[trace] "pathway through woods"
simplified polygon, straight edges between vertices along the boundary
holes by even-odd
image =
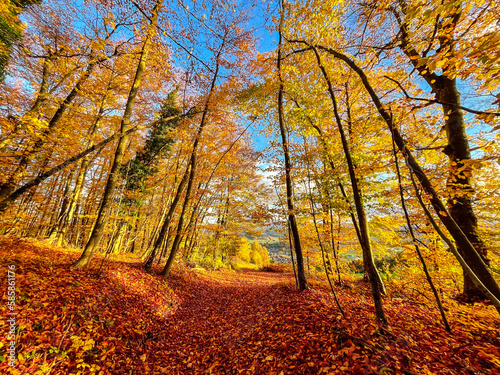
[[[310,278],[312,289],[298,292],[291,274],[258,272],[204,271],[176,267],[167,283],[161,277],[144,273],[141,262],[113,260],[99,278],[95,276],[100,262],[87,271],[76,271],[68,267],[80,253],[51,247],[37,241],[0,237],[0,267],[5,271],[9,265],[16,264],[16,320],[18,327],[16,345],[18,360],[14,374],[97,374],[349,374],[462,374],[479,373],[498,374],[500,366],[500,322],[494,309],[483,305],[463,306],[447,302],[453,335],[447,333],[440,322],[438,311],[432,306],[389,297],[384,300],[390,325],[383,333],[375,322],[369,285],[358,281],[348,281],[349,288],[337,289],[348,318],[342,319],[331,299],[324,282],[315,282]],[[4,276],[2,288],[4,292],[0,312],[1,316],[7,316],[7,296]],[[0,373],[7,373],[7,360],[0,360]],[[0,342],[0,351],[7,345],[4,333]],[[2,319],[1,332],[7,332],[7,326]]]
[[[291,277],[278,274],[257,272],[243,272],[236,274],[216,273],[209,278],[187,286],[182,293],[184,298],[174,316],[166,324],[166,332],[159,332],[158,336],[164,338],[158,344],[148,343],[146,352],[150,353],[149,362],[156,363],[167,358],[171,365],[166,367],[169,371],[176,370],[180,373],[192,372],[234,373],[238,370],[270,369],[276,366],[277,361],[283,361],[280,351],[285,355],[289,355],[290,348],[305,332],[294,334],[283,327],[291,323],[280,319],[280,312],[292,307],[278,284],[291,285]],[[270,332],[279,333],[279,337],[271,337]]]

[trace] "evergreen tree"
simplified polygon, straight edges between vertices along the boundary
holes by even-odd
[[[6,75],[6,71],[13,45],[22,38],[22,25],[19,19],[19,15],[23,12],[26,7],[41,3],[41,0],[2,0],[3,5],[0,5],[0,81],[4,80]]]
[[[139,208],[143,203],[141,197],[144,193],[148,193],[146,183],[148,178],[158,172],[157,164],[161,159],[170,149],[174,141],[170,132],[178,126],[179,119],[164,120],[181,114],[181,110],[177,103],[177,90],[173,90],[168,96],[163,104],[159,113],[159,120],[148,132],[144,147],[137,152],[136,155],[121,167],[120,172],[125,184],[125,196],[121,202],[121,207],[119,228],[114,241],[116,250],[121,247],[128,248],[128,245],[123,245],[123,239],[127,231],[131,228],[139,215]],[[134,250],[134,242],[132,242],[132,253]]]
[[[146,193],[146,182],[148,178],[158,172],[157,165],[158,161],[170,150],[174,141],[171,135],[171,131],[177,127],[179,122],[179,118],[162,121],[171,117],[181,115],[181,110],[177,102],[177,89],[170,93],[163,104],[159,113],[159,122],[149,130],[144,147],[136,153],[135,157],[129,160],[122,168],[121,173],[126,181],[126,191],[132,191]],[[140,201],[133,199],[127,199],[126,205],[141,205]]]

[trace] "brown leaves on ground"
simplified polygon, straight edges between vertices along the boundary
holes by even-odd
[[[353,373],[358,374],[496,374],[500,365],[500,320],[493,308],[480,305],[468,306],[448,305],[453,334],[448,334],[442,327],[436,309],[388,297],[385,301],[390,325],[386,330],[374,322],[370,296],[363,283],[351,283],[352,287],[338,290],[347,315],[343,320],[321,284],[305,292],[296,291],[290,274],[255,272],[224,272],[178,271],[165,283],[160,277],[145,274],[138,263],[113,262],[102,278],[94,277],[96,268],[85,272],[70,270],[67,266],[78,257],[78,253],[49,248],[35,242],[2,238],[0,244],[0,266],[5,274],[9,264],[16,264],[17,323],[19,328],[17,344],[18,362],[14,374],[313,374]],[[2,316],[6,316],[6,285],[3,277]],[[5,360],[0,365],[0,372],[5,373],[9,362]],[[2,333],[2,353],[7,343]],[[8,329],[3,320],[2,332]]]

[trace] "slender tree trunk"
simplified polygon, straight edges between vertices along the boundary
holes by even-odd
[[[299,286],[294,257],[293,255],[294,251],[293,245],[292,234],[291,230],[290,223],[287,217],[287,213],[284,204],[283,204],[279,193],[276,184],[272,184],[274,185],[275,192],[278,199],[279,204],[282,208],[283,214],[287,219],[287,236],[289,247],[290,255],[296,286],[297,287]]]
[[[128,225],[129,224],[124,221],[120,220],[117,226],[117,229],[116,234],[113,239],[113,237],[111,237],[112,247],[111,253],[121,253],[125,251],[122,250],[122,244],[124,240],[124,237],[128,229]]]
[[[136,242],[140,232],[139,227],[139,219],[141,214],[140,213],[135,218],[134,222],[133,229],[130,233],[130,237],[132,238],[127,241],[127,252],[128,250],[132,254],[136,252]]]
[[[197,237],[197,228],[199,219],[202,214],[203,208],[200,210],[199,208],[201,200],[198,200],[193,208],[186,230],[190,229],[192,227],[191,233],[189,237],[186,241],[186,249],[187,247],[186,259],[190,259],[193,244]]]
[[[329,165],[332,172],[343,197],[347,205],[349,214],[359,242],[362,247],[362,239],[361,235],[358,221],[355,214],[351,203],[347,195],[346,191],[334,164],[329,152],[327,143],[319,126],[315,125],[311,118],[307,116],[308,121],[312,127],[316,130],[323,149],[324,159]],[[295,101],[296,107],[301,108],[299,104]]]
[[[88,240],[93,229],[100,205],[99,196],[102,195],[99,187],[100,181],[104,180],[109,168],[105,164],[98,167],[94,172],[91,178],[92,183],[89,188],[89,192],[87,195],[85,203],[83,206],[82,211],[84,213],[84,217],[82,220],[81,243],[74,242],[80,247],[85,247]]]
[[[47,97],[49,85],[49,77],[52,65],[52,62],[56,59],[57,55],[49,50],[47,54],[44,59],[42,74],[42,78],[39,91],[35,101],[29,111],[30,114],[34,114],[39,111],[40,108],[46,99]]]
[[[160,217],[158,223],[151,232],[145,254],[148,254],[144,267],[146,272],[151,272],[154,261],[164,242],[165,236],[168,236],[169,229],[171,220],[176,208],[182,192],[187,181],[188,176],[187,169],[185,172],[177,188],[177,192],[172,200],[172,194],[176,184],[177,184],[177,176],[181,160],[182,149],[181,149],[176,157],[173,187],[169,190],[167,199],[165,199],[165,193],[167,189],[167,183],[164,184],[160,201],[163,203],[166,202],[162,207]],[[149,251],[152,245],[154,244],[153,248]],[[169,207],[168,212],[167,211],[167,206]]]
[[[112,198],[119,179],[119,172],[122,165],[128,141],[128,137],[124,136],[119,139],[112,167],[109,175],[97,220],[88,242],[80,258],[73,266],[78,269],[85,269],[89,264],[98,247],[101,238],[104,232],[109,210],[112,204]],[[145,41],[141,53],[139,62],[125,108],[125,111],[121,123],[121,133],[127,132],[130,128],[130,120],[135,100],[137,96],[141,83],[142,76],[145,69],[148,56],[151,46],[152,40],[156,31],[156,25],[161,5],[163,0],[157,0],[153,12],[150,22],[148,26]]]
[[[77,205],[78,205],[83,188],[85,179],[90,163],[90,158],[87,154],[83,159],[80,166],[73,191],[71,195],[66,219],[61,225],[56,238],[56,245],[61,246],[66,236],[73,219]],[[104,115],[106,99],[106,94],[105,94],[100,104],[97,116],[95,120],[90,127],[87,132],[89,139],[86,143],[85,148],[91,147],[95,144],[92,138],[97,130],[98,126]],[[108,84],[108,90],[110,89],[112,80]]]
[[[474,283],[495,307],[500,314],[500,301],[485,285],[468,265],[457,249],[454,244],[444,233],[438,225],[424,202],[414,177],[412,169],[409,166],[411,180],[415,190],[418,201],[436,232],[447,245],[462,267]]]
[[[434,284],[431,276],[429,272],[424,258],[422,254],[413,230],[410,219],[408,211],[406,207],[399,164],[398,157],[395,145],[393,139],[393,153],[395,160],[395,164],[398,181],[399,191],[400,195],[401,203],[404,213],[409,231],[416,251],[423,268],[424,273],[431,289],[433,293],[441,315],[445,328],[448,332],[452,332],[449,324],[438,292]]]
[[[47,227],[51,224],[47,225],[45,224],[45,220],[51,211],[50,207],[53,201],[56,200],[57,195],[58,185],[61,185],[61,180],[63,180],[63,173],[55,178],[53,184],[48,186],[48,191],[54,192],[54,194],[49,194],[48,199],[44,202],[38,206],[37,213],[38,211],[37,220],[38,224],[37,228],[34,232],[28,235],[35,237],[43,237],[42,233],[44,232],[45,227]],[[44,209],[39,209],[43,207]],[[49,221],[50,224],[50,218]]]
[[[67,233],[72,223],[80,198],[83,188],[85,178],[89,164],[88,158],[84,158],[82,162],[76,179],[74,188],[72,193],[70,199],[66,220],[62,222],[57,234],[56,241],[56,246],[62,246],[64,240],[66,239]]]
[[[314,202],[312,193],[311,182],[311,178],[309,154],[307,145],[307,141],[304,136],[304,147],[306,156],[307,164],[307,186],[304,180],[305,190],[307,191],[311,210],[311,212],[319,246],[320,246],[325,274],[329,283],[333,297],[338,308],[344,318],[345,316],[345,312],[341,306],[337,296],[331,280],[330,275],[325,258],[325,251],[319,230],[316,215],[316,211],[314,206]],[[332,274],[333,277],[333,271]]]
[[[158,252],[162,249],[162,245],[164,242],[166,236],[168,236],[168,231],[176,208],[179,202],[182,195],[182,192],[188,180],[189,174],[189,169],[190,165],[188,165],[179,184],[175,195],[169,208],[169,210],[164,220],[159,234],[156,240],[152,250],[144,266],[145,272],[150,272],[155,258]]]
[[[318,51],[314,48],[314,52],[316,56],[318,64],[321,70],[327,84],[333,107],[334,113],[338,127],[344,152],[348,166],[359,225],[362,243],[363,255],[363,261],[371,283],[377,319],[383,323],[387,323],[383,307],[381,293],[385,294],[385,289],[383,283],[375,265],[371,244],[367,219],[362,195],[355,172],[354,167],[341,120],[338,112],[337,103],[331,82],[327,73],[321,61]]]
[[[176,233],[174,240],[172,244],[172,248],[168,258],[165,266],[161,274],[165,279],[169,276],[171,268],[180,244],[183,234],[182,232],[185,214],[190,201],[190,196],[192,188],[195,175],[196,163],[196,155],[194,149],[191,157],[190,170],[189,178],[185,197],[177,226]],[[195,141],[195,146],[197,143],[198,137]],[[202,129],[200,126],[200,130]]]
[[[52,228],[49,235],[49,241],[56,242],[57,237],[60,230],[64,224],[64,221],[67,215],[67,211],[69,202],[69,198],[68,196],[74,172],[70,171],[68,175],[65,187],[62,198],[62,202],[60,210],[55,223]]]
[[[330,233],[332,250],[335,262],[339,285],[340,285],[344,284],[342,282],[339,264],[339,253],[336,249],[335,244],[335,239],[333,233],[333,210],[329,208],[330,222]],[[340,242],[340,231],[341,227],[340,212],[338,215],[339,220],[338,233],[339,237],[337,240],[337,248],[339,248]]]
[[[190,201],[191,192],[195,177],[197,157],[197,151],[201,136],[207,122],[207,118],[212,97],[218,76],[220,65],[219,58],[225,43],[225,38],[216,56],[216,66],[207,98],[205,104],[197,134],[194,140],[192,151],[188,168],[190,169],[188,183],[186,190],[186,194],[179,219],[175,236],[167,262],[162,272],[163,277],[168,278],[171,268],[183,235],[182,231],[183,229],[184,216]]]
[[[282,146],[284,154],[286,187],[287,200],[288,218],[292,236],[294,248],[297,260],[297,276],[299,289],[303,290],[308,288],[307,282],[304,269],[304,262],[301,242],[297,223],[294,211],[293,188],[292,186],[291,171],[292,168],[289,154],[289,150],[284,120],[284,113],[283,96],[284,86],[281,73],[281,69],[282,27],[284,14],[283,3],[282,0],[281,9],[281,16],[279,30],[278,57],[277,58],[277,69],[279,82],[278,97],[278,120],[282,141]]]

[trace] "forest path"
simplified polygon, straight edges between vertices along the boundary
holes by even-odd
[[[210,273],[192,283],[184,284],[182,293],[183,299],[177,310],[166,323],[166,329],[158,346],[154,345],[160,352],[152,352],[148,362],[169,358],[170,365],[166,368],[167,373],[176,372],[180,374],[189,373],[215,373],[225,374],[245,372],[273,373],[272,367],[277,355],[275,348],[271,343],[277,339],[272,335],[283,329],[281,320],[288,302],[285,296],[293,283],[293,275],[252,271],[234,273]]]

